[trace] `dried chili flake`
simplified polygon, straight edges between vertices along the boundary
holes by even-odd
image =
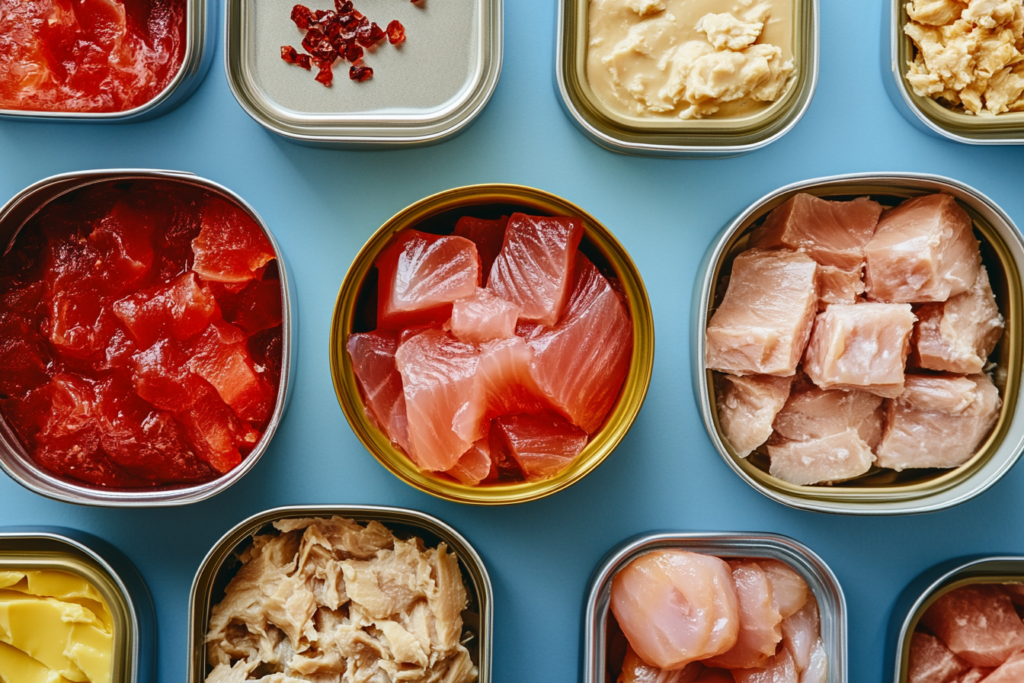
[[[375,22],[367,26],[361,26],[356,32],[356,41],[364,47],[370,47],[374,45],[385,37],[385,33]]]
[[[308,30],[314,21],[313,14],[309,8],[300,4],[298,4],[293,7],[291,14],[292,21],[302,30]]]
[[[353,3],[349,0],[335,0],[335,7],[338,14],[341,15],[349,13],[353,11],[354,9]]]
[[[369,67],[360,65],[356,66],[352,66],[349,71],[349,76],[351,80],[362,82],[372,78],[373,74],[373,70]]]
[[[319,70],[315,78],[315,80],[321,83],[326,87],[332,86],[333,80],[333,61],[321,60],[315,60]]]
[[[317,30],[310,30],[302,42],[303,48],[313,57],[322,60],[333,61],[337,56],[337,51],[331,43],[330,39],[322,33]]]
[[[386,32],[390,44],[395,45],[404,41],[406,36],[404,26],[397,20],[393,20],[387,25]]]
[[[345,53],[345,58],[350,62],[354,63],[363,57],[364,49],[354,42],[349,44]]]
[[[281,56],[284,61],[291,64],[295,64],[298,56],[298,54],[294,47],[288,46],[281,46]]]

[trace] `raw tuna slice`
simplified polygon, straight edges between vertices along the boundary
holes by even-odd
[[[469,343],[480,343],[500,339],[506,339],[514,336],[519,312],[518,306],[502,299],[486,288],[478,288],[471,297],[455,301],[452,306],[452,315],[449,323],[452,334],[461,341]]]
[[[611,609],[631,646],[646,663],[665,669],[680,669],[688,664],[724,653],[735,645],[739,631],[739,603],[728,564],[719,558],[678,550],[656,550],[638,557],[617,573],[613,579],[610,598]]]
[[[410,449],[405,399],[401,375],[398,371],[395,358],[399,344],[398,333],[379,330],[372,332],[351,334],[346,346],[363,396],[366,414],[391,440],[408,454]]]
[[[732,671],[735,683],[801,683],[792,657],[786,648],[782,648],[763,668],[737,669]]]
[[[736,375],[761,374],[790,376],[794,374],[810,335],[817,309],[817,264],[806,255],[788,250],[766,251],[753,249],[741,253],[734,261],[728,286],[724,299],[708,323],[706,335],[706,361],[709,368]]]
[[[194,273],[189,272],[178,277],[174,281],[132,294],[116,302],[112,306],[114,313],[132,336],[143,348],[147,348],[162,336],[169,335],[179,340],[189,339],[206,329],[218,312],[218,305],[209,289],[200,282]]]
[[[997,389],[985,373],[966,377],[907,375],[907,388],[899,398],[887,402],[887,422],[883,438],[877,449],[878,465],[900,471],[909,468],[944,468],[957,467],[970,459],[990,432],[998,417],[1001,404]]]
[[[263,231],[243,209],[232,203],[219,198],[211,197],[202,208],[200,234],[191,242],[195,257],[193,269],[203,280],[226,283],[244,283],[257,278],[265,265],[275,258],[273,247]]]
[[[802,441],[783,440],[780,444],[769,442],[768,451],[771,459],[770,474],[787,482],[799,485],[807,485],[851,479],[869,471],[875,457],[867,443],[860,437],[856,429],[851,428],[843,432],[822,438]]]
[[[792,382],[792,377],[774,377],[766,375],[752,375],[741,378],[723,374],[718,383],[717,401],[720,425],[726,437],[739,457],[745,457],[771,437],[773,420],[786,402]]]
[[[788,565],[780,561],[771,559],[759,559],[758,563],[765,572],[772,587],[772,600],[781,617],[785,619],[791,616],[803,607],[812,596],[809,588],[803,577]]]
[[[633,328],[628,309],[608,281],[586,257],[579,253],[576,259],[573,293],[564,317],[555,327],[544,330],[533,336],[528,342],[534,353],[531,371],[542,392],[556,409],[589,434],[598,430],[615,403],[628,372],[633,348]]]
[[[450,469],[446,473],[465,485],[473,486],[477,485],[489,476],[492,466],[492,460],[490,454],[490,449],[487,437],[476,442],[461,456],[456,464]]]
[[[855,304],[865,291],[865,287],[862,276],[861,269],[845,270],[830,266],[819,266],[818,277],[819,299],[819,311],[825,310],[829,304]]]
[[[553,413],[535,415],[509,415],[498,417],[492,422],[490,436],[491,452],[505,451],[518,463],[527,480],[535,481],[553,477],[568,466],[583,449],[588,441],[587,434],[558,415]]]
[[[980,683],[996,669],[985,667],[980,668],[974,667],[957,679],[957,683]],[[1023,680],[1020,672],[1017,672],[1017,677],[1009,679],[1007,681],[1018,681]],[[1006,680],[1001,683],[1007,683]]]
[[[903,392],[904,372],[915,318],[908,304],[863,303],[855,305],[831,305],[817,317],[804,359],[804,370],[810,379],[822,389],[858,389],[885,397],[897,397]]]
[[[909,655],[907,683],[955,683],[960,675],[970,670],[970,665],[955,654],[939,639],[921,632],[916,632],[912,634]]]
[[[132,356],[132,376],[135,392],[138,396],[159,408],[174,412],[185,410],[193,405],[201,392],[204,382],[189,369],[187,356],[179,346],[169,340],[161,340],[144,351],[138,352]]]
[[[154,257],[152,238],[156,222],[154,216],[123,201],[118,201],[93,229],[88,239],[100,255],[101,263],[98,274],[105,294],[121,293],[147,275],[153,265]]]
[[[570,295],[577,249],[584,233],[583,223],[578,218],[533,216],[515,213],[510,218],[505,231],[503,246],[491,269],[487,287],[500,297],[521,306],[520,318],[550,326],[560,321]]]
[[[882,436],[884,412],[882,397],[863,391],[820,390],[816,387],[803,385],[799,390],[794,390],[774,421],[774,430],[777,435],[786,439],[799,441],[811,439],[818,439],[838,434],[852,428],[857,430],[860,438],[872,448],[876,447]]]
[[[398,330],[414,326],[441,324],[451,317],[452,302],[473,295],[480,283],[480,262],[474,243],[463,237],[433,235],[415,230],[406,230],[397,235],[393,243],[377,258],[378,276],[377,328]]]
[[[1014,610],[1012,601],[1000,586],[992,584],[974,584],[952,590],[939,597],[921,618],[921,623],[941,639],[951,651],[974,666],[983,667],[999,667],[1016,652],[1024,647],[1024,624]]]
[[[204,385],[204,389],[190,409],[180,412],[176,416],[182,425],[185,437],[197,455],[219,473],[227,473],[241,463],[243,452],[247,454],[258,441],[260,434],[238,418],[210,385]]]
[[[480,219],[471,217],[460,217],[452,234],[472,240],[476,246],[481,261],[482,275],[482,281],[487,282],[493,264],[501,250],[504,240],[505,230],[509,220],[507,216],[495,220]]]
[[[757,562],[746,560],[738,562],[730,562],[733,580],[739,604],[740,626],[736,643],[728,652],[704,661],[707,666],[720,668],[737,669],[761,667],[775,654],[777,645],[782,638],[781,627],[782,617],[772,599],[772,587],[765,572]]]
[[[456,418],[465,419],[468,424],[478,424],[486,407],[475,382],[475,373],[479,358],[479,350],[474,346],[462,343],[440,330],[427,330],[411,338],[399,346],[395,355],[398,370],[401,374],[406,404],[410,448],[408,454],[421,469],[429,471],[446,471],[451,469],[476,439],[463,439],[452,428]]]
[[[268,418],[271,412],[276,394],[275,390],[257,370],[248,350],[245,336],[239,329],[221,321],[211,324],[193,343],[193,354],[188,363],[189,369],[207,381],[215,388],[222,399],[241,419],[258,423]]]
[[[811,595],[802,608],[782,621],[781,628],[783,639],[783,644],[793,657],[797,671],[802,673],[810,664],[811,656],[816,644],[820,641],[820,616],[816,600]]]
[[[801,192],[771,212],[764,223],[751,234],[749,246],[760,248],[786,248],[803,251],[820,264],[848,270],[860,269],[864,262],[864,247],[872,238],[882,210],[881,205],[865,197],[849,201],[830,201]]]
[[[702,664],[695,662],[677,670],[666,670],[651,666],[642,660],[631,647],[627,645],[627,649],[618,683],[694,683],[705,669]]]
[[[970,288],[976,279],[980,266],[979,244],[973,234],[971,218],[952,196],[941,194],[932,194],[908,200],[883,215],[871,240],[865,247],[866,263],[866,289],[870,300],[888,302],[941,302]]]
[[[40,330],[40,324],[44,309],[41,301],[44,293],[42,283],[19,287],[10,285],[8,281],[2,281],[0,300],[0,395],[10,396],[21,395],[48,382],[52,359]]]
[[[944,303],[922,304],[915,313],[919,320],[914,333],[914,360],[922,368],[965,374],[978,373],[982,371],[990,354],[1002,335],[1004,324],[990,286],[987,271],[982,265],[975,283],[968,291],[952,296]]]
[[[799,683],[827,683],[829,676],[829,668],[827,654],[822,639],[818,638],[811,651],[810,658],[807,668],[800,673]]]
[[[233,292],[218,283],[211,283],[210,290],[214,292],[217,304],[220,308],[226,321],[239,328],[248,335],[280,325],[282,321],[282,292],[280,279],[250,281],[240,292]]]

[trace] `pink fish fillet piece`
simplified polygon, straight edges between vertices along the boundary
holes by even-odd
[[[818,311],[827,309],[828,304],[855,304],[865,291],[861,268],[850,270],[844,270],[830,266],[819,266],[818,277],[819,298]]]
[[[970,669],[970,665],[955,654],[939,639],[921,632],[914,632],[911,638],[908,667],[907,683],[952,683]]]
[[[397,333],[379,330],[371,332],[351,334],[346,346],[361,390],[365,399],[365,409],[368,416],[390,439],[408,454],[410,450],[405,400],[401,374],[397,368],[395,357],[399,344]]]
[[[836,435],[852,428],[870,448],[876,447],[882,436],[884,415],[883,398],[864,391],[822,390],[808,383],[801,383],[800,387],[791,393],[785,405],[774,420],[775,442],[780,444],[782,439],[797,441],[807,441]]]
[[[741,253],[734,261],[725,297],[708,324],[706,334],[706,360],[708,368],[735,375],[764,374],[789,377],[794,374],[810,335],[817,307],[817,264],[804,254],[786,250],[770,251],[754,249]]]
[[[457,222],[452,235],[464,237],[473,241],[476,246],[481,261],[482,275],[482,281],[486,282],[493,264],[501,250],[504,240],[504,235],[508,220],[507,216],[493,220],[463,216]]]
[[[732,671],[736,683],[800,683],[794,661],[787,649],[783,648],[762,668],[738,669]]]
[[[673,670],[666,670],[649,665],[640,658],[632,648],[627,645],[627,649],[618,683],[695,683],[706,668],[703,665],[695,662],[681,669]]]
[[[775,654],[777,645],[782,639],[781,623],[782,617],[772,599],[772,586],[766,573],[757,562],[750,560],[729,562],[739,603],[740,618],[739,631],[736,643],[729,651],[704,661],[707,666],[720,668],[737,669],[761,667]]]
[[[488,477],[490,473],[492,465],[489,446],[487,437],[476,442],[461,456],[456,464],[450,469],[446,473],[465,485],[475,486]]]
[[[1024,650],[1020,650],[1011,655],[1009,659],[993,671],[986,677],[983,680],[988,683],[1019,683],[1024,680]]]
[[[509,415],[498,417],[491,423],[490,446],[493,453],[501,451],[511,456],[518,464],[528,480],[535,481],[553,477],[570,465],[586,445],[588,438],[587,434],[553,412],[539,415]]]
[[[982,667],[975,667],[963,674],[960,678],[956,679],[957,683],[979,683],[994,671],[994,668]],[[1024,680],[1019,671],[1016,678],[1007,679],[1010,681],[1017,681]],[[1002,682],[1007,683],[1007,681]]]
[[[773,420],[785,404],[790,392],[793,377],[774,377],[766,375],[752,375],[744,377],[721,375],[717,384],[717,404],[720,424],[723,432],[739,457],[745,457],[768,440],[772,433]]]
[[[811,595],[802,608],[782,621],[781,628],[783,639],[783,644],[793,657],[797,671],[801,673],[810,666],[812,654],[816,646],[820,641],[820,616],[816,600]]]
[[[788,618],[802,608],[812,596],[809,588],[803,577],[787,564],[777,560],[761,558],[757,561],[765,572],[772,587],[772,598],[773,604],[783,619]]]
[[[1016,613],[1009,597],[1000,586],[992,584],[974,584],[952,590],[939,597],[925,613],[920,622],[941,639],[951,651],[974,666],[985,667],[998,667],[1024,646],[1024,624]]]
[[[477,288],[473,296],[455,301],[452,307],[452,316],[449,322],[451,333],[461,341],[469,343],[480,343],[500,339],[506,339],[514,336],[519,312],[519,306],[502,299],[486,288]]]

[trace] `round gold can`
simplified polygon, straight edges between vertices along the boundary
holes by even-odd
[[[330,357],[332,377],[339,403],[357,437],[380,463],[408,485],[440,498],[461,503],[499,505],[526,502],[548,496],[580,480],[604,461],[627,433],[643,404],[651,379],[654,357],[654,323],[650,302],[640,273],[623,246],[603,224],[575,204],[542,190],[517,185],[491,184],[454,188],[426,198],[400,211],[375,232],[356,256],[340,288],[331,326]],[[616,274],[628,304],[633,326],[634,346],[628,374],[612,411],[579,456],[568,467],[555,476],[546,480],[467,486],[440,474],[420,471],[367,416],[345,344],[367,302],[376,259],[397,233],[412,228],[438,233],[451,229],[459,216],[496,217],[516,211],[535,215],[572,216],[582,219],[585,230],[580,249],[597,264]]]

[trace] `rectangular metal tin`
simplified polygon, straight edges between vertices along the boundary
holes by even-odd
[[[273,522],[284,519],[340,516],[364,523],[373,520],[379,522],[400,536],[419,536],[429,548],[442,541],[458,556],[469,598],[467,611],[475,611],[477,623],[464,622],[464,635],[470,631],[474,637],[466,644],[479,670],[478,683],[491,683],[493,632],[493,592],[489,576],[482,559],[465,538],[449,525],[434,517],[418,511],[392,507],[361,505],[338,505],[334,506],[292,506],[275,508],[255,515],[237,525],[220,539],[203,560],[193,582],[189,603],[188,666],[187,679],[188,683],[203,683],[207,674],[205,642],[211,607],[223,597],[224,588],[237,570],[235,560],[245,544],[262,531],[267,531]]]
[[[737,156],[759,149],[778,139],[794,127],[809,107],[817,84],[819,39],[818,0],[794,0],[793,33],[793,53],[797,74],[784,96],[770,107],[752,116],[735,119],[702,119],[677,122],[624,117],[609,110],[591,91],[586,76],[586,66],[589,0],[559,0],[556,57],[556,84],[561,105],[572,122],[592,141],[612,151],[633,155],[688,158]]]
[[[943,509],[966,501],[992,486],[1016,462],[1024,445],[1024,420],[1016,415],[1022,363],[1022,321],[1024,301],[1020,272],[1024,257],[1024,242],[1010,218],[992,200],[967,185],[940,176],[906,173],[871,173],[829,177],[799,182],[782,188],[757,200],[715,238],[698,269],[691,311],[691,367],[694,393],[710,440],[728,465],[746,482],[769,498],[790,506],[815,511],[867,515],[916,513]],[[705,366],[705,332],[721,271],[744,246],[744,238],[755,221],[801,191],[824,197],[854,197],[868,195],[892,201],[928,193],[944,192],[955,197],[968,212],[982,238],[983,251],[996,295],[1006,322],[1006,331],[990,360],[997,361],[996,384],[1000,386],[1003,403],[1001,415],[993,431],[978,453],[961,467],[928,475],[908,469],[888,482],[876,482],[877,476],[853,485],[817,486],[796,486],[780,480],[734,454],[721,436],[712,388],[712,374]]]
[[[290,19],[292,0],[226,0],[225,61],[228,82],[237,101],[250,116],[267,129],[300,143],[340,148],[401,148],[439,142],[464,130],[486,105],[497,84],[502,60],[502,0],[427,0],[418,3],[398,2],[381,5],[355,5],[382,26],[397,18],[406,28],[407,40],[396,47],[385,41],[368,50],[363,61],[375,71],[372,79],[361,84],[348,78],[349,62],[336,61],[334,84],[327,88],[314,80],[314,74],[281,60],[280,47],[288,44],[300,50],[304,34]],[[331,0],[309,4],[312,10],[334,8]]]
[[[92,184],[136,180],[164,180],[190,184],[219,195],[244,209],[260,227],[268,238],[277,257],[282,289],[282,365],[278,393],[273,411],[261,438],[252,451],[234,470],[212,481],[196,485],[150,491],[122,491],[93,488],[67,482],[43,471],[35,465],[6,421],[0,415],[0,468],[22,486],[47,497],[69,503],[110,507],[149,507],[181,505],[205,500],[234,484],[252,468],[267,449],[283,417],[291,395],[291,372],[294,345],[291,334],[297,327],[294,294],[288,279],[288,268],[283,254],[268,226],[249,204],[231,190],[209,180],[184,172],[138,169],[114,169],[66,173],[42,180],[25,189],[0,208],[0,247],[5,255],[23,225],[49,202],[70,192]]]
[[[605,642],[612,580],[617,572],[634,559],[650,551],[660,549],[678,549],[726,558],[769,558],[784,562],[800,574],[808,584],[819,605],[821,621],[821,636],[829,661],[828,683],[844,683],[848,680],[847,665],[846,603],[838,580],[824,561],[804,545],[785,536],[767,533],[708,533],[658,532],[637,536],[622,543],[603,558],[592,575],[585,597],[583,627],[583,650],[581,668],[581,683],[605,683],[609,680],[605,671]]]

